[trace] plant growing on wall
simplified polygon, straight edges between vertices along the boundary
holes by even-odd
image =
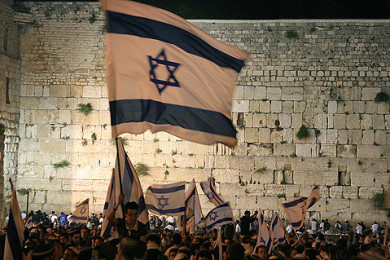
[[[297,32],[293,30],[290,30],[285,32],[285,37],[289,39],[298,39],[299,37]]]
[[[385,206],[384,204],[385,198],[385,193],[383,192],[379,193],[377,193],[373,195],[372,201],[374,205],[374,207],[378,209],[383,210]]]
[[[0,123],[0,135],[3,135],[5,132],[5,128],[4,124]]]
[[[70,165],[69,161],[65,160],[63,160],[57,163],[54,163],[53,166],[55,169],[64,168],[69,166]]]
[[[310,135],[310,134],[306,126],[302,125],[296,135],[297,138],[300,139],[308,138]]]
[[[94,133],[91,135],[92,143],[93,145],[94,143],[97,139],[96,133]]]
[[[263,173],[267,170],[267,167],[263,167],[258,169],[254,172],[258,174]]]
[[[145,164],[141,163],[137,163],[135,169],[138,175],[145,176],[149,175],[149,167]]]
[[[383,92],[379,92],[379,94],[378,92],[374,100],[376,103],[383,102],[388,102],[390,101],[390,97],[387,93]]]
[[[31,188],[27,189],[26,188],[22,188],[18,190],[17,190],[19,194],[24,195],[28,194],[31,190]]]
[[[91,103],[84,104],[80,103],[79,105],[78,103],[78,108],[77,110],[81,113],[82,113],[86,116],[87,116],[91,113],[93,109]]]
[[[89,18],[89,20],[90,24],[91,24],[95,23],[97,19],[95,14],[93,12],[92,14]]]

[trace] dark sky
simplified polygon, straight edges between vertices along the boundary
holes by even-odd
[[[142,2],[168,10],[181,16],[188,19],[349,19],[390,19],[390,0],[367,0],[363,1],[355,0],[136,0]],[[80,0],[86,2],[95,2],[98,0]],[[51,0],[39,0],[42,1],[53,1]],[[18,2],[24,0],[14,0]],[[65,0],[55,0],[59,2]],[[76,2],[78,1],[70,0]]]

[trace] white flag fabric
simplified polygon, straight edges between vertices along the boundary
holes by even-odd
[[[207,181],[199,183],[202,189],[205,194],[209,199],[215,206],[218,206],[224,203],[224,202],[217,193],[216,190],[215,184],[215,180],[213,177],[209,177]]]
[[[109,213],[114,207],[116,203],[115,191],[114,187],[115,181],[115,171],[113,168],[113,170],[109,186],[108,187],[106,198],[103,210],[103,217],[104,217],[101,229],[101,237],[105,239],[109,237],[110,237],[112,225],[107,218],[107,217]]]
[[[259,209],[259,213],[258,218],[259,225],[258,236],[256,245],[255,249],[256,248],[259,246],[264,246],[267,248],[267,252],[270,248],[271,244],[271,238],[269,232],[269,230],[264,220],[261,209]]]
[[[281,220],[276,212],[274,212],[271,222],[269,230],[270,235],[271,239],[271,243],[270,250],[274,248],[276,245],[285,243],[286,240],[285,235],[285,230],[283,226],[283,224]]]
[[[197,225],[202,228],[206,228],[208,230],[227,224],[234,224],[234,219],[232,211],[229,202],[226,202],[216,207],[208,213],[204,220],[200,223]]]
[[[185,182],[179,182],[171,184],[155,184],[149,187],[146,193],[145,197],[146,205],[147,209],[156,214],[165,215],[183,215],[185,210]]]
[[[113,189],[115,192],[115,201],[120,193],[124,194],[124,203],[135,201],[138,205],[138,219],[141,223],[146,224],[149,220],[142,188],[137,174],[131,162],[124,149],[123,143],[121,138],[118,138],[118,154],[116,162],[115,173],[115,180]],[[123,218],[122,207],[118,207],[116,214],[116,218]]]
[[[190,186],[187,190],[186,192],[185,205],[185,215],[186,229],[187,233],[192,234],[196,233],[195,232],[195,223],[199,223],[200,222],[203,215],[202,212],[199,197],[194,178]]]
[[[289,221],[291,222],[293,228],[296,230],[300,229],[303,225],[307,210],[311,207],[318,201],[320,200],[319,190],[319,186],[315,186],[312,191],[308,198],[306,197],[299,197],[289,202],[283,203],[282,205]]]
[[[77,222],[81,224],[86,224],[88,223],[89,209],[89,198],[85,200],[77,205],[75,210],[69,218],[69,221],[72,221]]]
[[[8,223],[5,243],[4,254],[4,259],[9,260],[22,260],[22,252],[24,237],[24,231],[25,227],[21,215],[20,210],[17,199],[15,189],[11,183],[12,189],[11,204]]]

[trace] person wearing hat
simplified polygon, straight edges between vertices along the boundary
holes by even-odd
[[[118,228],[118,233],[121,238],[129,236],[135,240],[140,240],[146,242],[147,229],[146,225],[138,221],[138,204],[134,201],[126,203],[124,207],[124,219],[120,218],[115,218],[115,213],[120,205],[122,205],[125,196],[121,193],[118,197],[118,202],[113,208],[108,215],[109,222]]]
[[[32,250],[31,257],[32,260],[50,260],[52,259],[52,255],[54,251],[54,247],[50,244],[42,244],[37,246]]]

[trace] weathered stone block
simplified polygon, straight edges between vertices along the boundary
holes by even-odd
[[[353,172],[352,172],[351,173],[351,185],[354,186],[367,186],[372,187],[375,185],[374,180],[374,173]]]
[[[380,146],[372,145],[358,145],[357,148],[357,156],[360,158],[380,158],[381,150],[380,151]]]
[[[243,113],[249,112],[249,100],[233,100],[232,107],[232,112],[245,112]]]
[[[245,141],[251,143],[258,143],[259,141],[260,136],[259,129],[257,128],[245,128]],[[261,127],[260,129],[262,129]]]
[[[281,94],[282,92],[280,87],[267,87],[267,99],[272,100],[281,100]]]
[[[282,90],[282,94],[281,99],[284,100],[302,100],[303,98],[303,87],[283,87]]]

